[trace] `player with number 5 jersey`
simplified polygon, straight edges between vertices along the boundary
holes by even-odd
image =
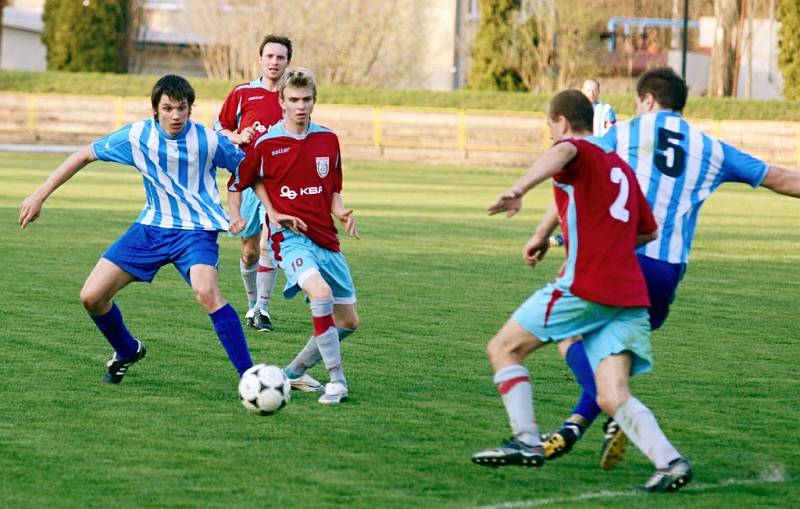
[[[316,99],[316,82],[309,70],[295,69],[285,73],[279,85],[279,101],[285,112],[283,120],[269,129],[254,145],[228,184],[232,231],[245,226],[240,214],[241,191],[252,186],[268,211],[272,256],[287,278],[284,296],[290,298],[302,290],[309,299],[314,333],[297,356],[284,370],[295,388],[301,386],[307,370],[322,360],[331,377],[319,401],[323,404],[337,404],[348,398],[348,387],[342,366],[340,342],[355,330],[358,324],[355,290],[347,263],[342,255],[333,216],[340,220],[349,236],[359,237],[351,209],[345,209],[342,196],[342,169],[338,138],[332,131],[311,122],[311,115]]]
[[[659,224],[660,232],[659,239],[640,248],[639,252],[649,257],[671,263],[687,263],[700,207],[709,196],[722,184],[728,182],[745,183],[755,188],[761,185],[768,172],[768,164],[702,132],[696,127],[689,124],[677,111],[668,110],[649,112],[613,126],[604,138],[630,164]]]

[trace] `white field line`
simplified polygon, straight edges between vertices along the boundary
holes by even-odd
[[[637,496],[653,496],[645,493],[630,489],[628,490],[592,492],[576,496],[560,497],[515,501],[475,507],[469,509],[521,509],[533,507],[539,507],[557,504],[565,504],[587,500],[604,499]],[[791,480],[783,466],[773,466],[760,474],[758,478],[740,479],[729,479],[720,481],[716,483],[693,483],[680,491],[704,491],[732,486],[752,485],[787,482]]]

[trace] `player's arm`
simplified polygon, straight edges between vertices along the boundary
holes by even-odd
[[[658,235],[657,230],[656,230],[648,234],[638,234],[636,238],[636,246],[637,248],[650,242],[657,239]]]
[[[781,167],[770,165],[766,176],[762,182],[761,185],[777,193],[789,196],[800,197],[800,172],[789,170]]]
[[[236,145],[245,145],[251,142],[254,136],[255,130],[251,127],[247,127],[243,128],[238,124],[237,115],[239,100],[235,88],[228,96],[223,104],[214,127],[217,132],[223,135]]]
[[[218,132],[223,135],[227,138],[233,143],[237,145],[246,145],[250,143],[253,139],[255,131],[252,127],[246,127],[239,132],[227,129],[219,129]]]
[[[288,228],[295,233],[300,233],[307,230],[307,225],[303,220],[296,216],[281,213],[274,209],[268,195],[265,186],[259,178],[253,185],[253,189],[260,201],[264,206],[266,210],[268,219],[271,224]]]
[[[521,210],[522,198],[528,191],[557,173],[577,155],[577,148],[573,143],[565,142],[554,145],[535,161],[527,173],[516,182],[505,192],[488,208],[489,215],[494,215],[501,212],[506,212],[507,217],[511,217]]]
[[[347,234],[357,239],[360,239],[355,220],[352,216],[353,209],[348,209],[344,206],[343,199],[340,193],[334,192],[332,195],[331,208],[331,212],[343,225]]]
[[[231,220],[229,229],[231,233],[237,234],[241,232],[246,225],[246,221],[241,217],[242,192],[235,191],[228,189],[228,202],[229,212]]]
[[[658,237],[658,225],[650,207],[640,187],[636,182],[635,177],[631,177],[630,187],[635,190],[636,196],[636,203],[638,203],[638,211],[637,233],[635,243],[635,247],[637,248],[654,240]]]
[[[536,264],[544,258],[550,246],[550,236],[559,223],[558,212],[555,203],[551,203],[533,234],[526,243],[523,250],[523,260],[534,269]]]
[[[56,168],[56,169],[40,187],[36,191],[23,200],[20,206],[19,224],[23,229],[31,222],[35,221],[39,216],[44,203],[52,193],[71,178],[86,165],[96,160],[95,156],[90,145],[86,145],[72,154]]]

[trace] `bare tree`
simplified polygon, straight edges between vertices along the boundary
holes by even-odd
[[[548,93],[576,85],[578,80],[596,72],[595,54],[601,44],[598,28],[603,20],[603,10],[598,10],[595,5],[576,3],[568,4],[551,0],[537,0],[524,3],[507,52],[508,65],[518,73],[529,90]]]
[[[717,22],[715,31],[711,58],[709,78],[709,96],[729,96],[733,88],[734,66],[736,56],[737,38],[737,29],[741,0],[714,0],[714,12]]]
[[[293,0],[290,10],[283,1],[271,0],[237,0],[215,1],[189,0],[197,4],[196,8],[186,9],[194,31],[206,36],[197,46],[208,77],[227,80],[245,80],[258,74],[257,46],[265,33],[287,34],[293,41],[295,56],[292,64],[311,67],[322,83],[360,85],[393,85],[406,76],[417,58],[424,42],[415,29],[424,5],[423,0],[385,0],[378,2],[367,0]]]

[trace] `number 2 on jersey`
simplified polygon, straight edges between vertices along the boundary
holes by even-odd
[[[629,182],[621,168],[617,167],[613,167],[611,170],[610,177],[611,182],[619,185],[619,193],[609,209],[609,213],[613,218],[625,223],[629,222],[630,212],[626,207],[626,205],[629,193]]]

